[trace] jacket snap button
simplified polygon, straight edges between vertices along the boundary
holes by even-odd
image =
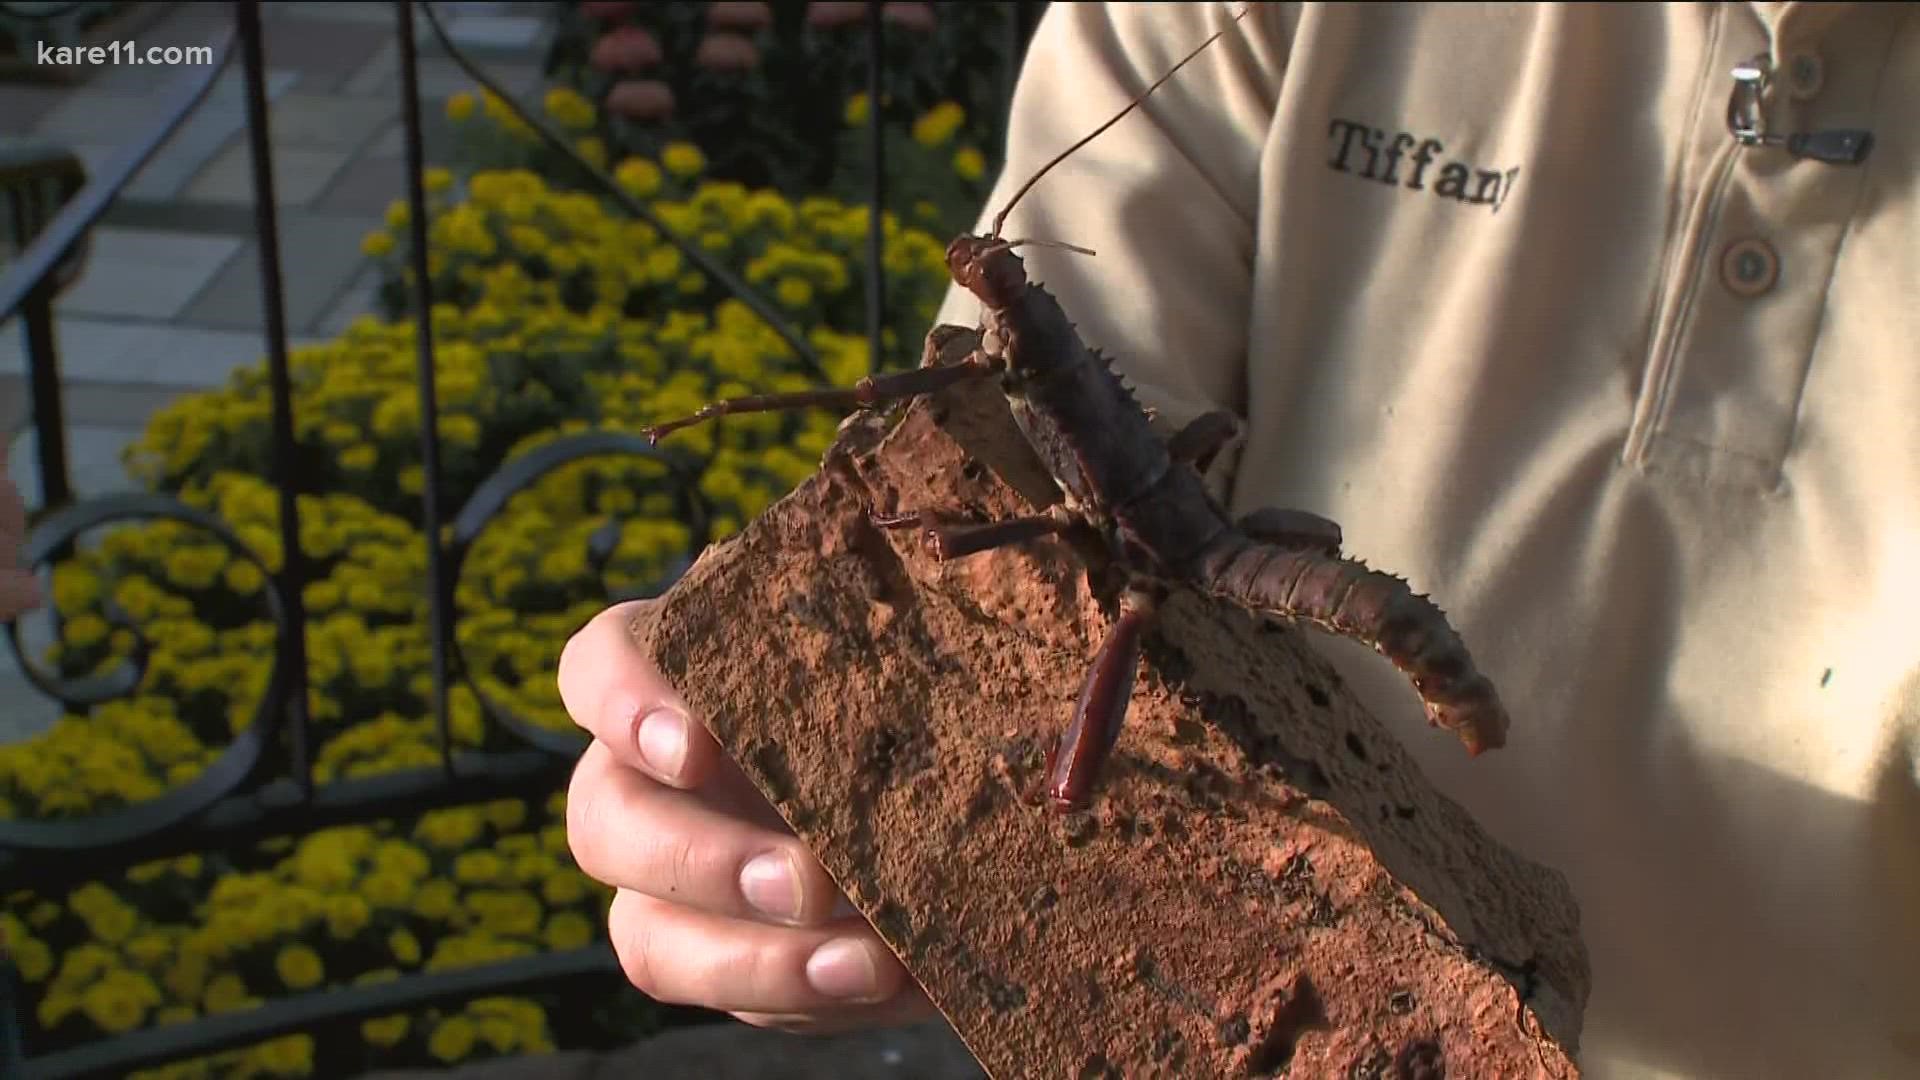
[[[1810,99],[1819,93],[1824,83],[1824,67],[1822,59],[1816,52],[1801,52],[1790,57],[1786,66],[1787,81],[1789,92],[1794,98],[1802,100]]]
[[[1776,253],[1764,240],[1750,238],[1733,242],[1726,247],[1719,262],[1723,284],[1736,295],[1749,297],[1761,295],[1770,289],[1778,279],[1779,263]]]

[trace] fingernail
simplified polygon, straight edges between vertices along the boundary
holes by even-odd
[[[871,943],[857,938],[840,938],[828,942],[817,949],[808,960],[806,967],[807,978],[816,991],[824,995],[845,1000],[863,1000],[877,997],[878,977],[876,960]]]
[[[664,777],[677,777],[685,758],[688,738],[686,717],[670,709],[657,709],[643,716],[638,725],[635,742],[644,762]]]
[[[790,921],[798,918],[802,905],[802,900],[799,875],[790,856],[775,852],[769,852],[750,859],[742,868],[740,882],[743,895],[754,908],[769,916]]]

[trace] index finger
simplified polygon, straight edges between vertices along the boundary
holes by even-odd
[[[712,776],[721,758],[720,748],[703,725],[694,720],[684,701],[659,672],[652,659],[634,644],[630,627],[653,600],[635,600],[614,605],[599,613],[566,642],[558,664],[558,690],[571,719],[606,747],[618,761],[677,788],[695,788]]]

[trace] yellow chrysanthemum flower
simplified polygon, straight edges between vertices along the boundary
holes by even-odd
[[[81,1004],[80,996],[70,991],[54,991],[43,996],[36,1010],[36,1016],[43,1028],[51,1029],[64,1022],[66,1018],[79,1009]]]
[[[413,897],[411,908],[418,915],[426,919],[437,920],[445,919],[457,909],[458,894],[457,887],[450,881],[443,879],[435,879],[422,884]]]
[[[577,912],[564,911],[553,914],[547,921],[542,939],[547,947],[555,951],[566,951],[583,948],[592,942],[595,933],[593,924]]]
[[[556,86],[548,89],[543,100],[545,111],[564,127],[578,131],[591,128],[595,121],[595,111],[593,105],[576,91],[564,86]]]
[[[324,965],[319,955],[307,946],[297,944],[282,948],[275,957],[275,971],[285,986],[295,990],[311,989],[323,981],[325,973]]]
[[[53,966],[52,952],[45,942],[33,937],[23,937],[10,944],[13,960],[25,980],[30,983],[42,982],[52,972]]]
[[[457,1016],[440,1021],[428,1039],[428,1050],[436,1059],[449,1064],[463,1059],[473,1050],[477,1033],[472,1022],[463,1017]]]
[[[248,561],[236,560],[228,565],[222,575],[227,587],[236,593],[245,596],[257,592],[264,586],[265,578],[258,566]]]
[[[630,157],[620,163],[615,172],[615,179],[628,193],[638,198],[649,198],[659,191],[663,178],[659,166],[646,158]]]
[[[464,852],[455,857],[453,872],[454,879],[463,884],[487,884],[500,881],[506,868],[498,855],[488,850]]]
[[[489,823],[499,830],[506,831],[519,828],[527,819],[527,804],[519,799],[507,798],[495,800],[485,805],[484,812]]]
[[[409,931],[403,928],[392,931],[388,936],[388,948],[395,961],[403,967],[412,967],[420,962],[421,948],[417,938]]]
[[[350,939],[369,924],[371,917],[371,908],[368,900],[359,895],[344,893],[328,897],[326,901],[326,917],[330,935],[336,939],[343,940]]]
[[[314,1061],[314,1041],[312,1036],[304,1034],[292,1034],[269,1040],[252,1049],[247,1056],[251,1062],[270,1076],[285,1077],[303,1077],[311,1074]]]
[[[162,1003],[160,991],[146,975],[126,970],[116,970],[109,973],[81,993],[79,1006],[90,1021],[108,1034],[122,1034],[142,1025],[150,1010]]]
[[[776,287],[776,297],[783,304],[791,308],[804,308],[813,301],[813,289],[810,283],[803,278],[794,276],[782,277]]]
[[[870,99],[863,91],[850,96],[846,102],[843,115],[845,123],[849,126],[857,126],[867,123],[870,113]]]
[[[956,174],[969,181],[977,181],[985,174],[985,157],[977,148],[970,146],[963,146],[955,152],[952,161],[952,166]]]
[[[405,1014],[396,1014],[389,1016],[363,1021],[360,1029],[364,1038],[371,1043],[384,1048],[395,1046],[406,1037],[411,1028],[411,1019]]]
[[[673,142],[664,147],[661,154],[661,162],[668,171],[677,177],[684,179],[690,178],[704,169],[706,162],[705,154],[697,147],[687,142]]]
[[[202,1006],[208,1014],[214,1014],[235,1011],[243,1007],[248,999],[246,988],[239,976],[230,972],[214,975],[206,984],[201,998]]]
[[[948,101],[937,104],[928,112],[915,120],[911,130],[912,138],[921,145],[931,148],[945,144],[958,130],[965,120],[964,110],[956,103]]]
[[[110,629],[108,623],[97,615],[90,612],[71,617],[62,628],[62,638],[69,646],[79,649],[86,649],[107,639]]]

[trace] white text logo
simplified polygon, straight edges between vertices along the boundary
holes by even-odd
[[[122,41],[105,45],[83,46],[52,46],[45,42],[38,43],[37,62],[41,64],[66,66],[86,64],[100,65],[111,64],[139,65],[144,64],[173,66],[184,65],[207,65],[213,62],[213,49],[209,46],[156,46],[140,49],[130,42]]]

